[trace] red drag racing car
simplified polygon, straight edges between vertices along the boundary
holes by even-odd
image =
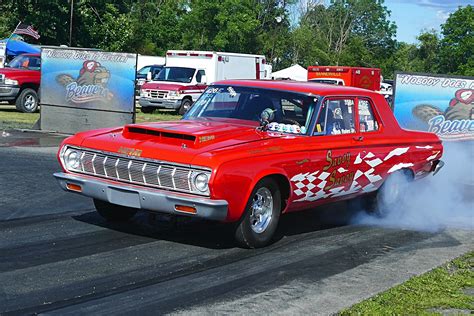
[[[219,81],[209,87],[180,121],[134,124],[118,128],[81,132],[65,140],[57,154],[64,172],[54,174],[63,189],[93,198],[97,211],[107,219],[113,221],[131,219],[138,209],[235,223],[235,238],[240,245],[247,247],[261,247],[270,244],[281,214],[311,208],[330,202],[361,197],[372,205],[380,206],[375,212],[384,213],[380,203],[395,204],[400,197],[400,182],[396,181],[397,177],[416,179],[437,171],[441,167],[442,143],[435,134],[403,130],[399,126],[382,95],[363,89],[306,83],[245,80]]]

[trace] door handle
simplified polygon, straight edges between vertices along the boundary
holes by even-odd
[[[356,141],[363,141],[364,137],[362,136],[355,136],[352,138]]]

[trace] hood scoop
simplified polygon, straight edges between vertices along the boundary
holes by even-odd
[[[179,133],[175,133],[167,131],[162,131],[160,130],[147,128],[131,126],[126,126],[125,130],[125,134],[131,135],[143,135],[159,137],[161,140],[170,139],[192,142],[194,143],[196,139],[196,136],[187,134]]]

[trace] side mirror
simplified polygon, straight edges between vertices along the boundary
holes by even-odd
[[[201,76],[201,80],[200,83],[205,84],[207,83],[207,77],[205,74]]]
[[[152,80],[152,74],[150,70],[147,74],[146,78],[148,81]]]

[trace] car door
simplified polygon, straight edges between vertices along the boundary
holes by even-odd
[[[388,175],[388,171],[391,165],[391,161],[396,161],[398,156],[402,155],[408,151],[408,147],[392,148],[394,146],[386,145],[387,141],[383,133],[383,124],[372,99],[368,97],[358,97],[356,101],[357,105],[357,113],[358,131],[357,140],[359,143],[359,151],[354,162],[355,174],[355,180],[360,188],[360,193],[366,193],[374,191],[382,184],[384,178]]]
[[[353,184],[356,170],[354,167],[354,163],[359,150],[359,136],[356,127],[357,120],[355,114],[356,97],[329,97],[322,101],[312,136],[312,142],[309,149],[310,161],[308,165],[309,170],[305,177],[301,182],[305,184],[304,193],[295,202],[300,201],[311,202],[314,206],[330,200],[335,200],[352,195],[358,192],[359,188]]]

